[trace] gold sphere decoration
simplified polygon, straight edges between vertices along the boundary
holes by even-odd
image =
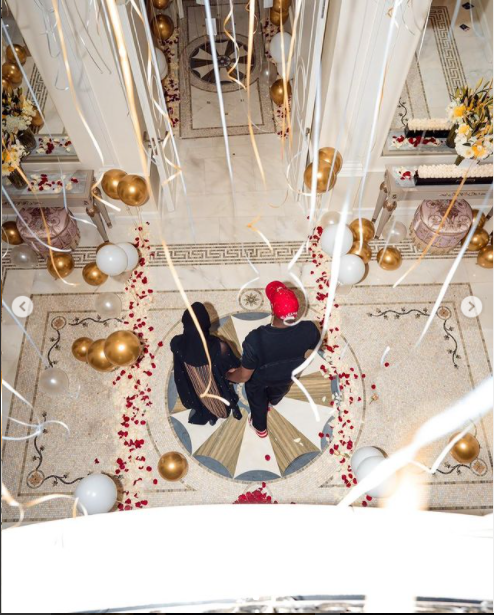
[[[107,359],[104,351],[105,339],[97,339],[89,347],[87,354],[87,361],[89,365],[97,371],[102,372],[110,372],[117,368]]]
[[[333,188],[337,179],[337,174],[333,171],[331,173],[331,165],[323,161],[319,160],[316,188],[317,193],[327,192]],[[307,167],[304,173],[304,182],[307,188],[311,191],[312,183],[312,173],[313,165],[311,162]]]
[[[13,93],[13,87],[11,83],[6,79],[2,77],[2,95],[4,92],[10,95]]]
[[[467,433],[453,446],[450,452],[454,459],[460,463],[468,465],[478,458],[480,451],[480,445],[476,437],[471,434]],[[459,434],[454,434],[451,439],[452,439]]]
[[[270,14],[269,18],[271,23],[276,26],[280,26],[283,23],[285,23],[289,16],[289,12],[288,9],[282,10],[272,7],[270,10]]]
[[[162,44],[171,37],[174,31],[174,25],[173,21],[169,16],[162,14],[157,14],[151,21],[151,27],[152,31],[158,42]]]
[[[145,180],[138,175],[128,174],[118,183],[118,198],[124,203],[129,206],[135,207],[139,207],[146,203],[149,198],[148,186]]]
[[[21,72],[17,65],[17,64],[7,62],[2,65],[2,77],[9,82],[14,86],[19,86],[22,82],[23,77]]]
[[[131,331],[125,330],[122,330],[113,332],[106,340],[104,346],[104,352],[108,360],[115,366],[126,366],[131,365],[137,361],[141,353],[141,344],[138,336]]]
[[[467,251],[479,251],[485,247],[486,247],[489,242],[489,235],[485,229],[477,229],[474,233],[467,248]]]
[[[277,10],[289,11],[288,10],[291,5],[291,0],[274,0],[273,3],[273,8]]]
[[[31,122],[31,126],[34,127],[41,127],[45,124],[44,123],[42,116],[38,109],[35,109],[35,115],[32,117]]]
[[[2,224],[1,237],[2,240],[10,245],[18,245],[23,243],[23,240],[18,229],[17,225],[15,221],[7,221]]]
[[[103,284],[108,279],[108,275],[104,273],[100,270],[95,262],[90,262],[83,268],[82,275],[85,282],[92,286],[99,286]]]
[[[478,224],[476,230],[482,229],[484,226],[486,221],[486,217],[484,213],[479,211],[478,209],[473,209],[472,212],[473,216],[472,221],[472,225],[475,225],[476,221],[480,214],[480,219]]]
[[[284,104],[284,95],[285,93],[283,79],[277,79],[272,85],[270,89],[270,96],[274,103],[280,106],[280,105]],[[291,86],[289,82],[287,82],[287,93],[289,98],[291,95]]]
[[[87,362],[87,356],[89,348],[94,341],[90,338],[86,337],[82,337],[75,340],[72,345],[72,353],[75,358],[79,361],[83,362]]]
[[[58,253],[52,252],[47,259],[47,270],[55,279],[66,278],[74,270],[75,266],[73,258],[71,253]]]
[[[178,452],[169,452],[162,455],[159,460],[157,469],[161,477],[165,480],[173,482],[178,481],[186,475],[188,471],[188,462],[184,455]]]
[[[358,256],[363,260],[364,264],[369,263],[372,258],[372,250],[367,243],[363,242],[361,247],[360,240],[355,240],[353,243],[351,248],[349,252],[350,254],[354,254]]]
[[[98,246],[96,250],[96,254],[104,247],[108,245],[112,245],[110,241],[106,241],[104,242]]]
[[[16,54],[21,65],[25,65],[27,58],[27,52],[26,48],[20,45],[14,43],[13,48],[9,45],[6,49],[6,56],[9,62],[16,64]]]
[[[127,174],[126,172],[118,169],[110,169],[104,173],[101,183],[103,189],[106,194],[111,198],[115,199],[119,199],[118,192],[118,187],[119,183]]]
[[[361,220],[357,219],[353,220],[349,226],[349,227],[352,232],[355,241],[360,241],[361,234],[363,237],[364,243],[367,243],[372,240],[375,236],[375,227],[372,221],[362,218]]]
[[[388,271],[392,271],[397,269],[401,266],[402,262],[402,257],[401,253],[399,249],[393,246],[388,246],[386,249],[382,248],[378,253],[376,259],[381,268]]]
[[[152,0],[153,7],[158,10],[164,10],[170,5],[171,1],[172,0]]]
[[[493,269],[493,248],[492,244],[486,246],[479,251],[477,258],[477,264],[484,268],[489,269]]]
[[[343,163],[343,159],[341,155],[338,151],[331,147],[327,147],[319,149],[319,159],[331,165],[333,164],[333,159],[335,159],[334,166],[334,171],[337,175],[339,173],[342,167]]]

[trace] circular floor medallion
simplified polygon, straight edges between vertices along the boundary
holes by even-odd
[[[196,87],[207,91],[216,92],[216,82],[210,41],[208,36],[203,36],[191,42],[185,50],[188,60],[191,84]],[[235,65],[236,57],[234,44],[226,35],[220,34],[216,36],[216,51],[222,87],[222,91],[227,92],[238,90],[239,86],[230,79],[228,71]],[[247,38],[237,34],[238,52],[238,64],[232,76],[245,83],[246,75],[248,48],[248,42]],[[259,72],[257,54],[253,51],[251,66],[251,84],[258,78]]]
[[[267,482],[286,478],[306,468],[326,451],[333,436],[332,426],[337,418],[337,412],[331,405],[331,393],[329,381],[323,378],[319,370],[319,362],[315,361],[304,373],[300,379],[318,406],[319,417],[315,415],[303,392],[294,384],[286,396],[268,415],[269,438],[260,439],[248,424],[250,412],[244,385],[238,385],[237,390],[242,419],[237,420],[232,416],[225,420],[218,420],[215,426],[207,425],[203,426],[193,425],[188,422],[190,411],[182,405],[178,396],[172,370],[169,374],[167,388],[167,410],[171,426],[186,451],[207,470],[225,478],[242,482]],[[271,313],[258,311],[245,311],[222,317],[213,324],[212,331],[231,345],[240,355],[242,343],[249,332],[262,325],[271,324]],[[357,427],[361,416],[361,409],[354,418]]]

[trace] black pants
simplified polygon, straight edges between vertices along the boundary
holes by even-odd
[[[250,408],[253,426],[259,431],[263,431],[267,429],[267,416],[269,404],[274,405],[278,404],[288,392],[291,388],[292,382],[274,385],[272,386],[248,381],[245,386],[246,393]]]

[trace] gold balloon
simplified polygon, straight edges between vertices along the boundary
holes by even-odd
[[[166,480],[173,482],[181,479],[188,473],[188,462],[184,455],[178,452],[170,452],[162,455],[159,460],[157,469],[161,477]]]
[[[9,62],[16,64],[16,54],[19,61],[23,66],[27,59],[27,52],[26,48],[17,44],[13,44],[14,51],[10,45],[6,48],[6,56]]]
[[[18,229],[17,225],[15,221],[8,221],[2,224],[1,236],[1,240],[11,245],[18,245],[24,242]]]
[[[143,178],[137,175],[129,174],[124,177],[118,184],[118,198],[128,206],[137,207],[141,206],[146,203],[149,198],[147,183]]]
[[[167,8],[170,4],[172,0],[152,0],[152,3],[154,8],[159,10],[163,10]]]
[[[377,261],[381,268],[385,270],[392,271],[397,269],[401,266],[402,262],[402,256],[400,250],[393,246],[389,246],[385,249],[382,249],[378,252],[377,257]]]
[[[2,77],[12,84],[14,86],[19,86],[22,82],[22,74],[20,70],[16,64],[7,62],[2,65]]]
[[[276,26],[280,26],[283,23],[285,23],[289,16],[289,12],[287,8],[287,10],[282,10],[274,8],[270,8],[270,16],[269,18],[271,23]]]
[[[85,282],[92,286],[100,286],[108,279],[108,275],[102,272],[97,266],[96,262],[90,262],[83,268],[82,275]]]
[[[493,268],[493,245],[487,245],[479,251],[477,259],[477,264],[484,268],[491,269]]]
[[[467,251],[478,251],[485,247],[489,242],[489,235],[485,229],[477,229],[474,233],[467,248]]]
[[[335,159],[334,166],[334,171],[337,175],[339,173],[342,167],[343,163],[343,159],[341,155],[338,151],[331,147],[327,147],[319,149],[319,159],[321,159],[325,162],[331,165],[333,164],[333,159]]]
[[[372,258],[372,250],[368,244],[364,242],[360,246],[360,240],[355,240],[349,252],[350,254],[354,254],[360,257],[366,265]]]
[[[174,31],[174,24],[172,20],[169,16],[162,14],[158,14],[151,20],[151,24],[152,31],[158,42],[162,43],[169,39],[172,35]]]
[[[319,159],[316,190],[319,194],[331,190],[334,186],[337,179],[337,175],[334,170],[331,174],[331,165]],[[304,173],[304,183],[310,191],[312,184],[312,170],[313,166],[311,162],[307,167]]]
[[[119,199],[118,192],[117,190],[119,183],[127,174],[126,172],[118,169],[110,169],[104,173],[101,183],[103,189],[106,194],[111,198],[115,199]]]
[[[106,339],[104,347],[105,355],[112,364],[118,366],[126,366],[131,365],[137,361],[141,353],[141,344],[139,338],[131,331],[125,330],[121,330],[113,333]]]
[[[104,351],[105,339],[98,339],[92,343],[89,347],[87,354],[87,360],[88,364],[96,370],[102,372],[108,372],[112,371],[117,368],[107,359]]]
[[[478,230],[483,228],[486,221],[486,217],[484,213],[482,211],[482,213],[477,209],[473,209],[472,212],[473,216],[472,223],[473,226],[475,224],[480,213],[480,220],[477,226],[477,230]]]
[[[108,245],[112,245],[110,241],[106,241],[104,242],[98,246],[96,250],[96,254],[104,247]]]
[[[6,79],[2,77],[2,93],[5,92],[9,95],[12,94],[13,90],[13,87],[11,83]]]
[[[277,10],[279,10],[288,11],[288,10],[291,5],[291,0],[274,0],[273,3],[273,8]]]
[[[76,339],[72,345],[72,353],[75,358],[79,361],[83,362],[87,362],[87,357],[89,348],[93,342],[92,338],[84,337]]]
[[[454,459],[460,463],[465,464],[469,464],[479,457],[480,449],[480,445],[476,437],[471,434],[467,433],[453,446],[450,452]],[[450,438],[453,439],[457,433]]]
[[[31,126],[36,127],[42,127],[44,124],[43,118],[42,118],[41,114],[38,109],[35,109],[35,115],[32,117],[31,122]]]
[[[75,264],[71,253],[58,253],[52,252],[47,259],[47,270],[55,279],[64,278],[68,276],[74,270]]]
[[[373,222],[367,219],[363,218],[361,220],[357,219],[351,222],[349,226],[352,232],[355,241],[360,240],[360,236],[362,233],[365,244],[366,243],[373,239],[375,235],[375,228]]]
[[[284,88],[283,79],[277,79],[272,85],[270,89],[270,94],[271,98],[275,104],[280,105],[284,104]],[[287,93],[289,98],[291,95],[291,87],[289,82],[287,82]]]

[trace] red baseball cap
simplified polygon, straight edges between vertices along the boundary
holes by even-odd
[[[273,281],[266,286],[265,291],[267,297],[271,304],[272,303],[273,303],[275,297],[278,292],[282,289],[287,289],[286,285],[278,281]]]
[[[271,301],[274,315],[283,320],[290,319],[295,319],[298,313],[299,307],[299,302],[294,292],[285,287],[286,288],[280,288],[276,294],[272,303]]]

